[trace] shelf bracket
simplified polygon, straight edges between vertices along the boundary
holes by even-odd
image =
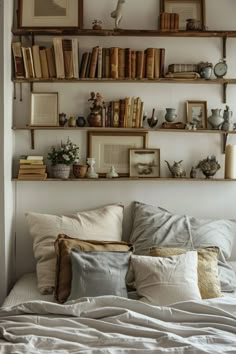
[[[222,153],[224,154],[225,153],[225,149],[227,144],[228,133],[224,133],[223,136],[223,146]]]
[[[227,99],[227,89],[228,83],[223,83],[223,103],[225,103],[226,105]]]
[[[20,102],[24,101],[23,100],[22,91],[22,83],[18,84],[20,85]]]
[[[226,50],[227,36],[224,36],[223,39],[223,59],[226,59]]]
[[[34,150],[35,148],[35,130],[33,129],[30,130],[31,138],[31,149]]]

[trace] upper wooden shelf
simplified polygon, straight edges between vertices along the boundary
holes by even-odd
[[[117,30],[109,29],[98,30],[88,29],[42,29],[34,29],[28,28],[26,29],[12,29],[12,33],[15,35],[20,36],[34,35],[49,36],[53,35],[60,36],[72,35],[81,36],[133,36],[142,37],[140,36],[149,37],[236,37],[236,31],[174,31],[147,30],[127,29],[121,29]]]
[[[121,82],[132,83],[134,82],[139,83],[179,83],[177,84],[184,83],[209,84],[236,84],[236,78],[212,79],[205,79],[199,78],[195,79],[169,78],[147,79],[146,78],[142,79],[123,79],[101,78],[102,79],[94,78],[93,79],[87,78],[81,78],[77,79],[73,78],[72,79],[64,78],[66,79],[51,78],[47,78],[39,79],[35,78],[23,79],[17,79],[13,78],[14,83],[51,83],[55,82],[60,83],[71,82],[69,83],[88,82],[96,82],[103,83],[101,82],[108,83],[106,82],[113,83],[117,83]]]
[[[231,182],[236,181],[236,179],[212,178],[187,178],[189,177],[183,178],[159,177],[154,178],[150,177],[144,177],[140,178],[136,177],[126,177],[110,178],[100,177],[98,178],[74,178],[64,179],[52,178],[48,178],[44,180],[40,180],[32,179],[23,180],[16,178],[12,178],[12,181],[21,182],[56,182],[60,181],[67,182],[111,182],[134,181],[151,181],[160,181],[158,182],[167,181],[174,181],[185,182],[189,181],[190,182]]]

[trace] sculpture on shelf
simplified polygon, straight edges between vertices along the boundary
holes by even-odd
[[[158,123],[158,119],[156,115],[155,117],[155,108],[153,108],[152,112],[152,116],[149,118],[147,118],[147,121],[150,128],[154,128],[157,124]]]
[[[91,92],[88,101],[92,101],[92,107],[90,107],[90,111],[91,111],[87,118],[87,119],[89,126],[98,127],[102,127],[102,116],[103,108],[105,107],[105,103],[103,99],[103,97],[98,91],[95,95],[95,92]]]
[[[182,160],[178,162],[175,162],[174,160],[174,164],[171,166],[168,161],[165,160],[165,161],[167,164],[173,178],[181,178],[186,177],[186,172],[183,167],[182,164]]]
[[[115,28],[118,29],[119,27],[120,22],[123,16],[123,8],[125,1],[126,0],[118,0],[116,8],[112,13],[111,11],[111,17],[115,19]]]
[[[200,161],[199,162],[197,166],[205,176],[207,178],[213,177],[216,173],[221,167],[219,163],[217,162],[216,157],[217,156],[211,155],[213,156],[208,156],[208,157]]]
[[[87,158],[88,170],[86,176],[88,178],[97,178],[99,177],[97,173],[96,173],[94,168],[95,160],[95,159],[91,157],[92,158]]]
[[[112,165],[109,172],[106,174],[106,178],[114,178],[119,177],[119,176],[115,169],[114,165]]]

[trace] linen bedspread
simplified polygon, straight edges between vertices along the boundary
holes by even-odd
[[[163,353],[194,354],[209,353],[213,354],[222,353],[236,353],[236,298],[226,297],[208,300],[182,302],[164,307],[153,306],[134,300],[111,296],[103,296],[95,298],[84,298],[61,305],[44,301],[34,301],[7,308],[0,308],[0,354],[18,353],[25,354],[38,353],[42,354],[51,353],[85,353],[90,354],[105,353]]]

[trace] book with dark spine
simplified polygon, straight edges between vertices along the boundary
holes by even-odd
[[[154,58],[155,48],[147,48],[146,51],[146,78],[149,79],[153,79],[154,77]]]
[[[62,39],[62,45],[64,61],[65,73],[65,77],[68,78],[73,78],[73,65],[72,48],[72,40],[70,39]]]
[[[136,50],[131,50],[131,78],[134,79],[136,78]]]
[[[12,48],[14,64],[15,78],[19,78],[20,79],[25,77],[24,63],[23,61],[22,50],[22,46],[20,42],[13,42],[12,44]]]
[[[99,47],[97,46],[92,49],[91,57],[91,61],[89,74],[89,78],[95,78],[96,74],[97,67],[98,61],[98,49]]]
[[[131,48],[125,48],[125,77],[127,78],[131,78]]]
[[[137,66],[136,64],[137,70],[136,76],[138,79],[142,79],[144,76],[143,77],[144,56],[144,51],[142,50],[138,51],[137,50],[136,57]]]
[[[80,68],[80,78],[85,78],[86,70],[88,64],[89,52],[84,52],[82,56]]]

